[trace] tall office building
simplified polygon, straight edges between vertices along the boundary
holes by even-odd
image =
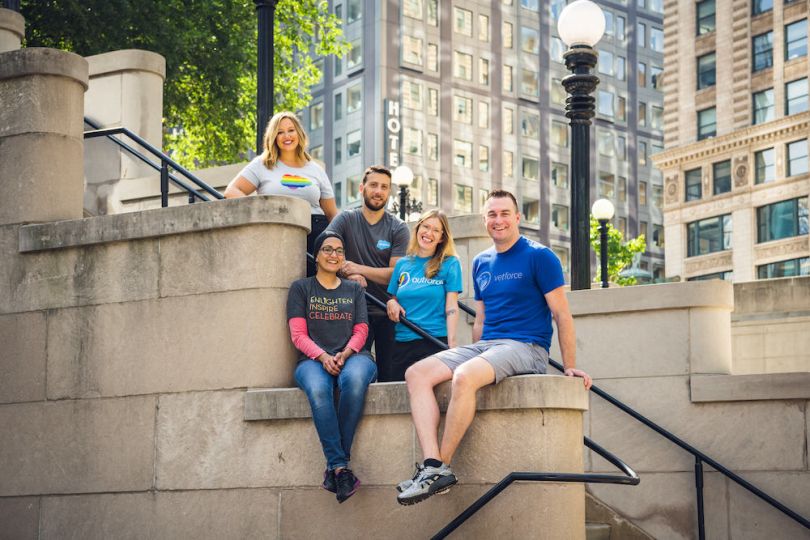
[[[690,279],[724,278],[738,281],[810,274],[810,236],[808,232],[808,195],[810,191],[810,172],[808,168],[808,136],[810,132],[810,113],[808,109],[808,0],[673,0],[666,5],[665,66],[665,152],[653,158],[665,176],[666,275]]]
[[[364,167],[372,163],[406,164],[416,173],[410,192],[426,208],[438,207],[450,214],[478,212],[490,189],[505,188],[516,194],[522,211],[524,233],[552,247],[569,270],[570,157],[568,119],[564,117],[565,92],[560,81],[568,73],[561,59],[566,47],[557,35],[556,20],[566,0],[498,0],[476,1],[402,0],[332,0],[331,7],[344,22],[344,31],[353,48],[345,58],[325,62],[323,82],[314,88],[314,100],[305,114],[315,155],[324,162],[335,187],[340,206],[357,205],[359,181]],[[616,206],[615,225],[630,237],[646,232],[649,249],[641,266],[663,277],[662,222],[662,178],[652,167],[649,155],[663,148],[663,95],[660,91],[664,43],[662,0],[634,0],[630,3],[601,1],[606,18],[606,32],[599,44],[597,114],[592,131],[591,166],[591,198],[610,197]]]

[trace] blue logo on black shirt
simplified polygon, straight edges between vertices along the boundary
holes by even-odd
[[[378,250],[384,250],[390,248],[392,244],[388,241],[383,239],[379,239],[376,246]]]

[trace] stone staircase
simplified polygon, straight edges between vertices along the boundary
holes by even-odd
[[[620,515],[615,511],[590,493],[586,492],[586,540],[653,540],[654,538]]]

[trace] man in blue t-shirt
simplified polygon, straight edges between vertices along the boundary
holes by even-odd
[[[473,262],[476,316],[473,328],[473,344],[443,351],[414,364],[406,373],[412,415],[425,462],[418,466],[414,477],[399,484],[398,503],[411,505],[449,488],[458,481],[448,465],[475,415],[477,389],[512,375],[545,372],[553,330],[551,323],[553,317],[557,325],[559,342],[566,376],[581,377],[587,390],[591,385],[591,379],[586,373],[575,368],[576,341],[574,326],[564,289],[563,273],[560,262],[550,249],[519,234],[520,216],[515,198],[508,191],[496,190],[490,193],[484,208],[485,226],[495,245],[477,256]],[[451,378],[454,382],[440,445],[438,438],[439,413],[433,387]]]

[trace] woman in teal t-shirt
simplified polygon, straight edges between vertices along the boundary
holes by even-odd
[[[462,281],[461,266],[456,254],[453,240],[446,215],[439,210],[430,210],[422,215],[415,228],[409,243],[406,255],[396,263],[387,291],[393,296],[387,303],[387,312],[390,319],[398,323],[395,328],[395,341],[392,354],[392,380],[403,381],[406,370],[410,365],[443,349],[432,342],[422,337],[399,322],[400,315],[404,315],[432,336],[452,347],[456,347],[456,329],[459,316],[458,309],[458,293],[462,291]]]

